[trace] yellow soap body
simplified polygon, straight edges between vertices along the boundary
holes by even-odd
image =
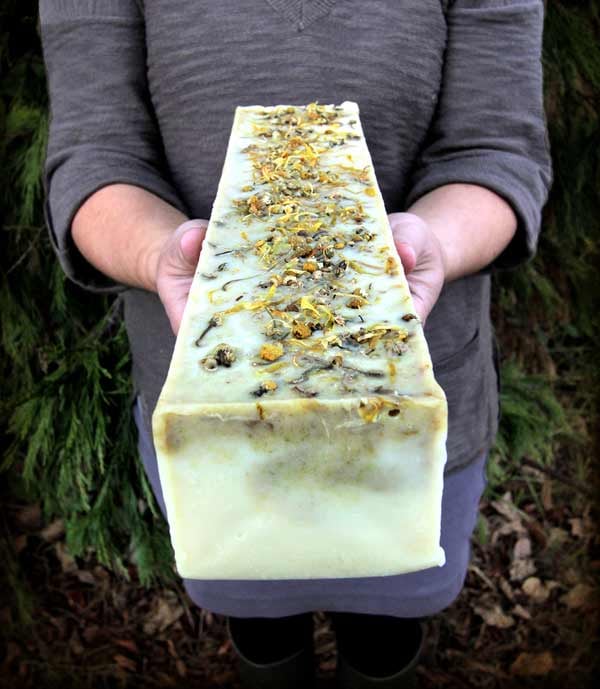
[[[358,577],[399,574],[444,564],[444,553],[439,543],[447,419],[446,397],[434,378],[428,349],[395,248],[355,104],[237,108],[217,196],[168,374],[153,416],[153,435],[178,572],[184,577],[203,579],[284,579]]]

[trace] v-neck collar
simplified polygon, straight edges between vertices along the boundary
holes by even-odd
[[[297,31],[301,31],[317,20],[322,18],[328,14],[335,4],[335,0],[267,0],[270,6],[281,14],[296,27]]]

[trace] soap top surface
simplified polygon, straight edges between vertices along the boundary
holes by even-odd
[[[170,404],[250,402],[301,398],[334,399],[373,396],[444,395],[435,381],[427,346],[395,247],[355,103],[346,102],[340,105],[264,106],[237,107],[220,184],[161,400]]]

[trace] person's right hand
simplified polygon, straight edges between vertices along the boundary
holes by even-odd
[[[177,335],[197,265],[208,224],[207,220],[190,220],[179,226],[175,232],[171,235],[162,248],[158,259],[156,275],[156,288],[170,322],[173,332]]]

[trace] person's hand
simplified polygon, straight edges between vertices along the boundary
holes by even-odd
[[[446,274],[446,258],[443,247],[438,238],[425,221],[413,213],[393,213],[388,216],[396,248],[402,262],[414,303],[416,314],[424,324],[438,298],[444,283]]]
[[[162,247],[158,258],[156,276],[156,286],[159,297],[163,304],[174,333],[177,335],[197,265],[205,235],[208,221],[204,220],[190,220],[179,226]]]

